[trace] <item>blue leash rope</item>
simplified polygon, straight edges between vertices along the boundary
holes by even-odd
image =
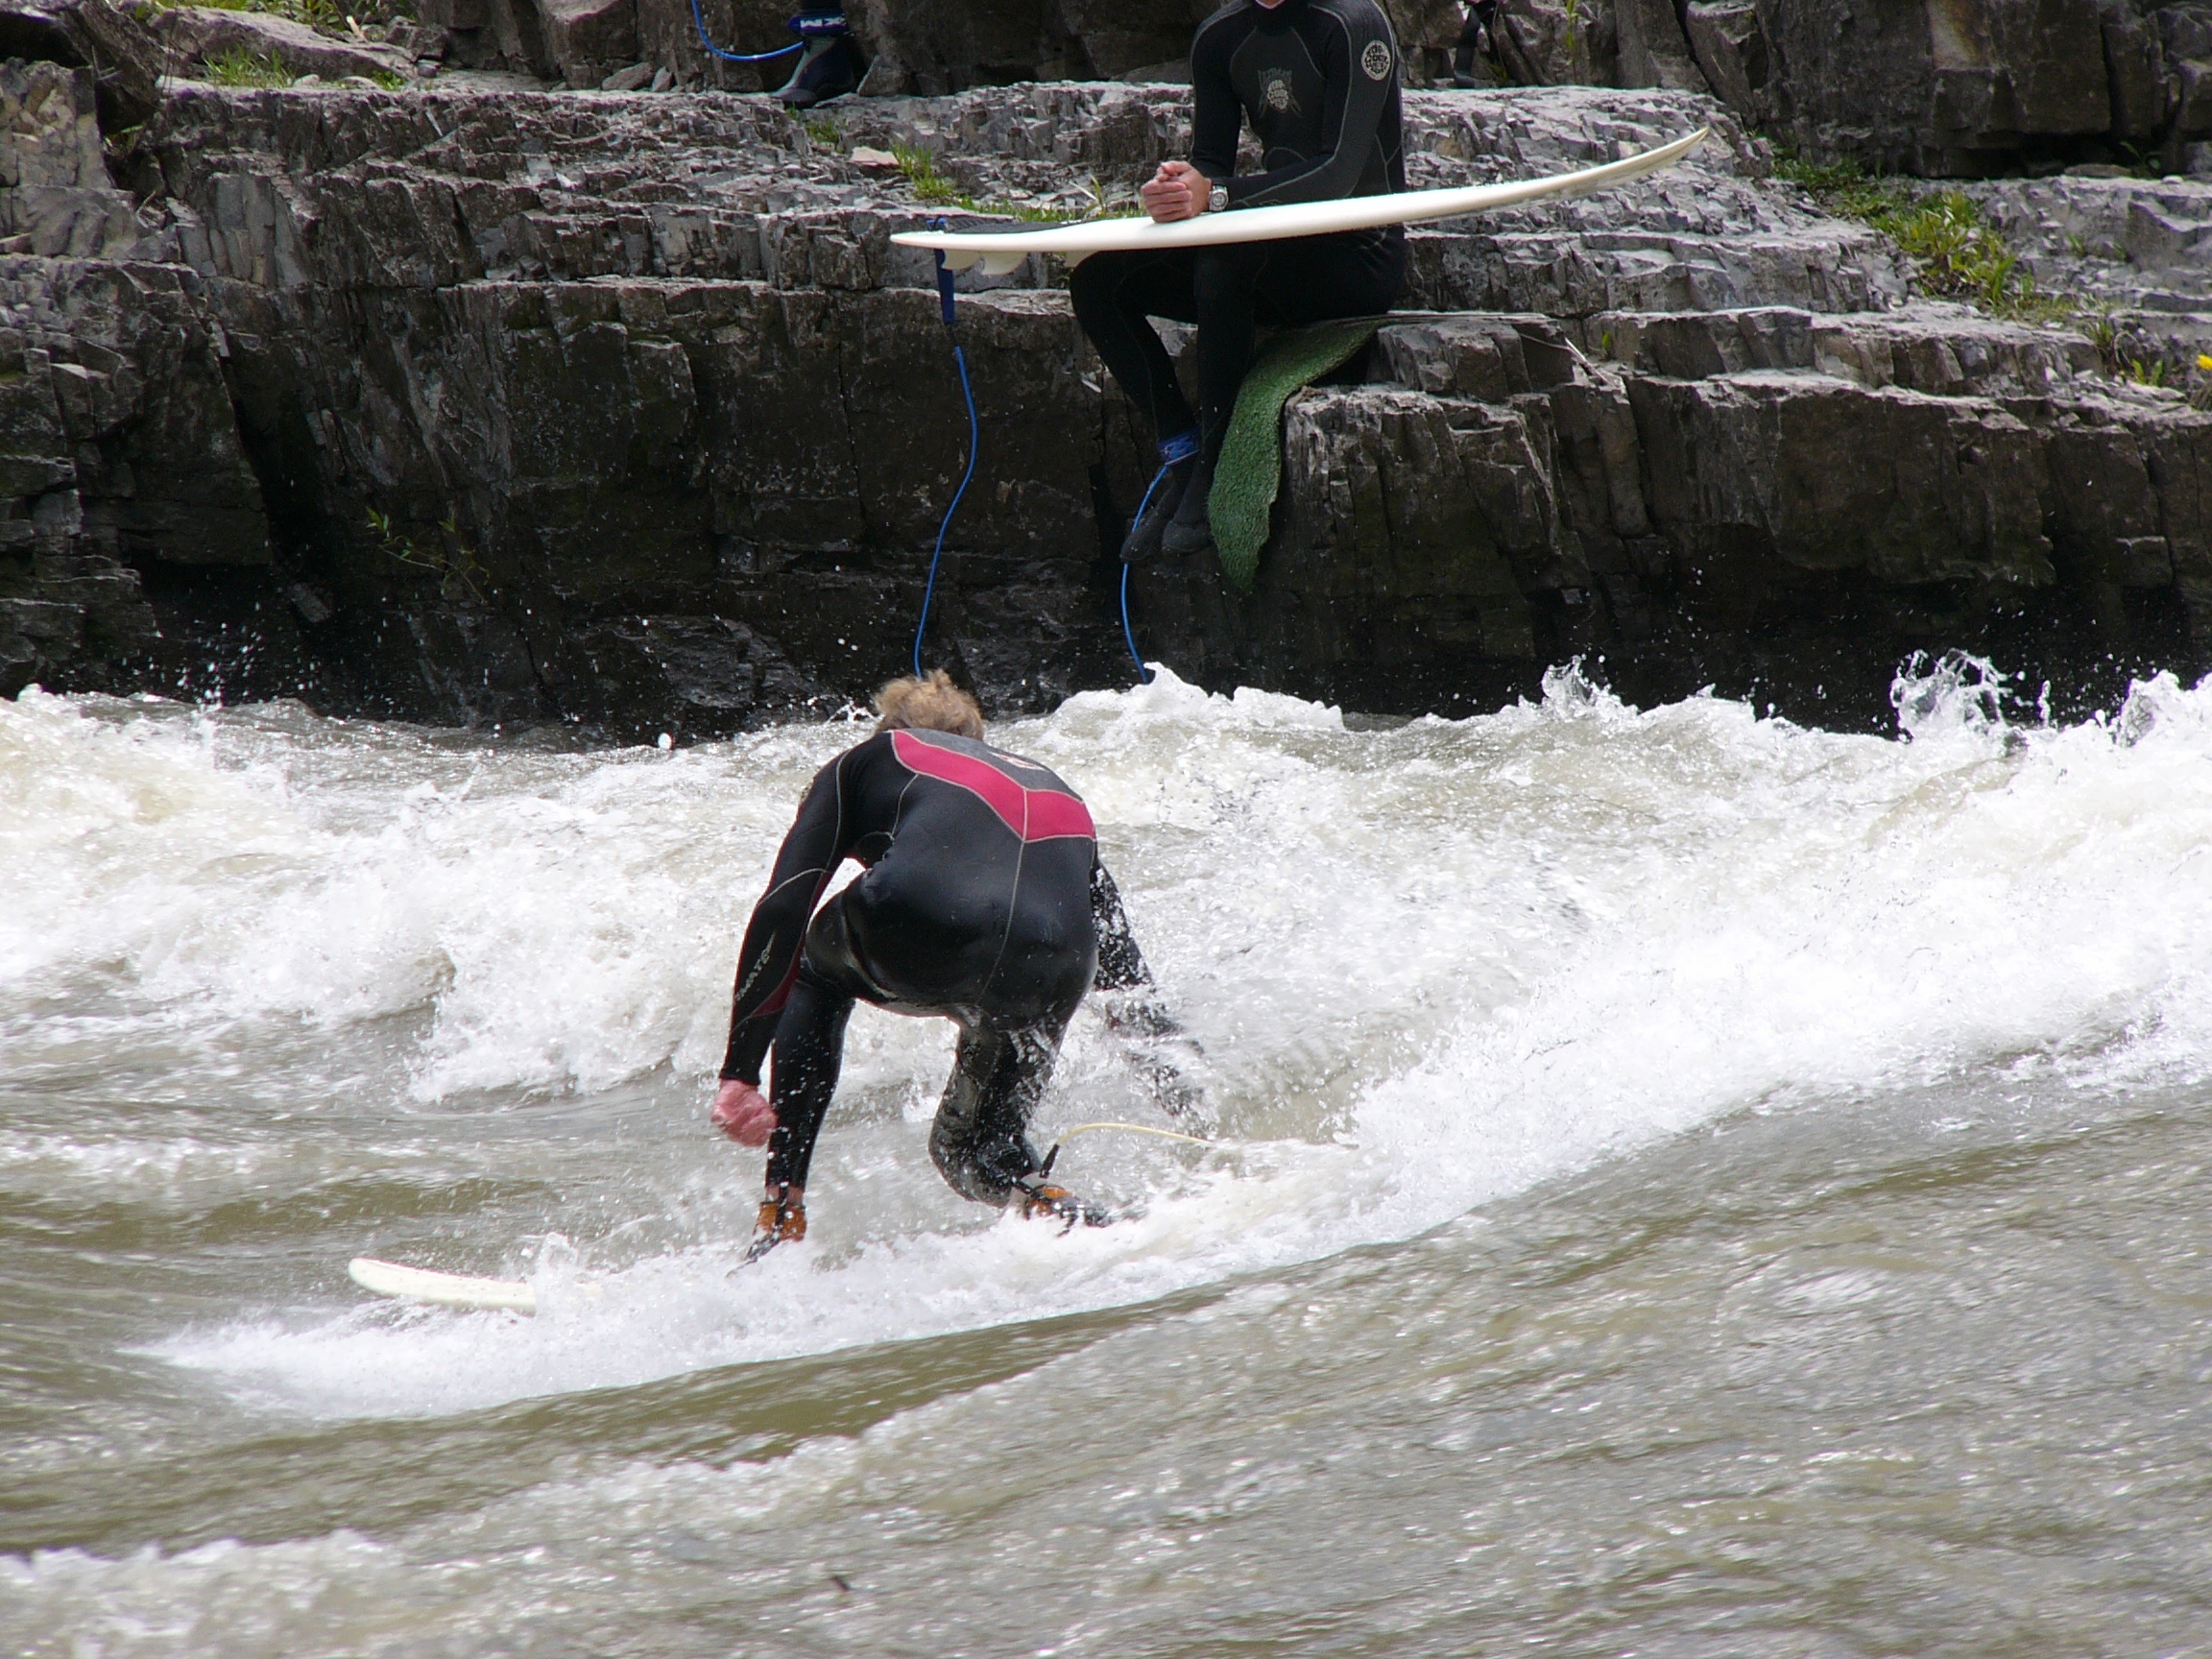
[[[1128,596],[1131,566],[1124,563],[1120,582],[1120,608],[1125,642],[1143,684],[1150,684],[1153,676],[1139,652],[1135,642],[1130,616]],[[1156,490],[1176,462],[1194,451],[1194,447],[1165,460],[1146,490],[1132,523],[1141,521]],[[1168,445],[1162,445],[1164,454]]]
[[[803,50],[806,43],[805,39],[770,52],[749,55],[734,54],[719,48],[711,41],[705,23],[700,0],[691,0],[691,7],[699,37],[704,49],[716,58],[727,61],[746,63],[766,61]]]
[[[1144,685],[1152,682],[1152,673],[1142,660],[1135,644],[1130,619],[1128,596],[1130,566],[1124,564],[1120,585],[1120,605],[1125,642]]]
[[[914,639],[913,663],[915,678],[923,677],[923,645],[945,538],[973,474],[979,446],[979,429],[976,411],[962,349],[953,331],[955,321],[953,276],[939,251],[936,254],[937,276],[942,318],[952,345],[970,424],[971,438],[965,472],[941,522],[931,559],[926,589]],[[934,223],[941,229],[943,219]]]
[[[1197,454],[1199,446],[1199,433],[1193,429],[1163,440],[1157,445],[1162,464],[1143,494],[1131,524],[1141,522],[1152,497],[1172,468]],[[1135,646],[1128,603],[1129,566],[1124,564],[1120,584],[1120,605],[1125,642],[1143,683],[1149,685],[1154,677]]]
[[[973,476],[979,449],[979,422],[964,354],[955,332],[956,320],[954,277],[940,250],[935,252],[936,276],[942,321],[951,341],[970,426],[970,443],[965,469],[937,532],[913,643],[912,661],[915,678],[924,677],[923,649],[945,538]],[[1141,520],[1156,491],[1173,466],[1197,452],[1197,436],[1194,432],[1176,436],[1159,445],[1164,463],[1146,489],[1136,517]],[[1124,564],[1120,581],[1120,609],[1125,642],[1144,685],[1154,678],[1135,645],[1128,597],[1130,567]],[[931,221],[934,228],[943,228],[946,222],[941,218]]]

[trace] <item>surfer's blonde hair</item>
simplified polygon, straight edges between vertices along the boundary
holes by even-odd
[[[902,677],[887,682],[876,694],[875,705],[878,714],[878,731],[916,729],[943,731],[979,740],[984,736],[984,726],[979,705],[971,694],[957,686],[941,667],[922,678]]]

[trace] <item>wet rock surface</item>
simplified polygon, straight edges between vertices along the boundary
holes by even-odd
[[[1513,80],[1575,80],[1712,92],[1748,123],[1814,156],[1853,157],[1880,168],[1946,177],[1978,177],[2079,163],[2184,170],[2194,145],[2212,138],[2212,6],[2197,0],[1503,0],[1496,71]]]
[[[419,89],[228,90],[173,83],[157,121],[109,162],[128,245],[0,261],[7,516],[0,528],[0,684],[303,697],[329,709],[637,736],[709,734],[854,699],[907,662],[940,518],[967,462],[967,421],[926,256],[891,247],[892,232],[976,205],[1070,210],[1115,201],[1187,138],[1187,93],[1173,86],[1065,84],[850,102],[807,125],[760,97]],[[1688,92],[1555,89],[1407,95],[1412,180],[1435,185],[1551,172],[1612,158],[1711,122],[1717,136],[1688,167],[1611,195],[1417,229],[1406,310],[1334,383],[1292,400],[1275,533],[1250,597],[1226,589],[1209,555],[1140,569],[1129,586],[1139,643],[1190,677],[1334,698],[1370,712],[1467,711],[1533,689],[1545,665],[1583,654],[1626,693],[1672,697],[1711,683],[1833,724],[1886,720],[1887,681],[1902,655],[1968,646],[2092,696],[2139,664],[2195,667],[2212,589],[2212,421],[2176,394],[2112,380],[2090,340],[1912,301],[1897,251],[1866,227],[1819,216],[1714,101]],[[977,471],[946,538],[926,649],[1007,711],[1129,678],[1113,550],[1148,472],[1149,442],[1089,351],[1046,263],[962,286],[958,322],[982,429]]]
[[[1992,180],[1963,187],[2020,255],[2043,291],[2072,294],[2102,313],[2113,365],[2182,385],[2200,355],[2212,352],[2212,179],[2067,176]]]

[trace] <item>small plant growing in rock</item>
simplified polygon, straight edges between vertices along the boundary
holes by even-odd
[[[1893,178],[1867,174],[1856,161],[1814,162],[1801,157],[1778,142],[1774,176],[1808,192],[1824,213],[1872,223],[1886,215],[1910,209],[1917,199],[1911,187]]]
[[[933,154],[920,147],[895,141],[889,147],[902,174],[917,197],[926,204],[974,207],[974,202],[952,182],[937,171]]]
[[[1128,185],[1111,185],[1094,173],[1088,176],[1086,186],[1091,203],[1081,216],[1094,219],[1126,214],[1137,210],[1138,199],[1135,187]]]
[[[240,87],[278,87],[291,85],[296,77],[271,55],[240,47],[209,57],[203,61],[206,80],[218,85]]]
[[[918,198],[926,204],[955,207],[975,214],[1009,216],[1031,223],[1061,223],[1089,217],[1086,209],[1068,209],[1001,198],[977,200],[937,171],[933,155],[919,147],[894,141],[889,148],[903,178]],[[1101,197],[1094,178],[1092,188],[1094,200]]]
[[[1973,201],[1956,190],[1925,196],[1902,180],[1866,174],[1855,161],[1810,162],[1777,145],[1776,176],[1806,190],[1825,212],[1861,221],[1889,236],[1912,259],[1921,286],[1931,294],[1968,301],[2000,316],[2026,321],[2072,320],[2080,309],[2067,296],[2043,296],[2018,254],[1985,220]]]
[[[412,568],[438,576],[442,596],[456,603],[465,597],[485,604],[491,575],[460,533],[455,512],[438,523],[452,550],[437,547],[423,548],[397,531],[390,516],[372,507],[367,510],[366,524],[378,540],[386,556]]]
[[[827,115],[802,115],[799,120],[812,144],[825,149],[837,150],[843,147],[844,134],[842,124],[835,117]]]
[[[2100,305],[2093,310],[2087,311],[2077,319],[2077,325],[2097,350],[2102,367],[2107,374],[2117,376],[2121,358],[2119,325],[2108,305]]]
[[[2162,388],[2168,384],[2170,369],[2166,360],[2129,357],[2122,364],[2122,377],[2134,384],[2150,387]]]

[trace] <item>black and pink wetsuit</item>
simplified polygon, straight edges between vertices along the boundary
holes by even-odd
[[[773,1042],[776,1128],[771,1140],[767,1182],[802,1185],[839,1071],[846,1024],[855,999],[902,1013],[952,1018],[962,1029],[956,1058],[932,1131],[931,1153],[949,1182],[965,1196],[997,1203],[1039,1163],[1026,1139],[1027,1121],[1049,1077],[1065,1025],[1087,992],[1150,984],[1113,882],[1097,857],[1094,822],[1080,798],[1050,770],[975,740],[937,731],[880,732],[823,767],[803,802],[746,932],[736,979],[730,1042],[721,1075],[756,1085]],[[821,895],[847,856],[866,872],[816,913]]]

